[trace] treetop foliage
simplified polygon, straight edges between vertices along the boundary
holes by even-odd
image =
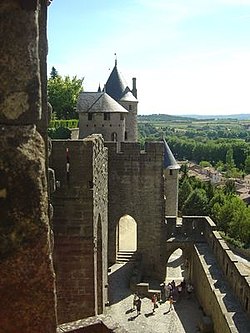
[[[54,115],[56,119],[75,119],[79,117],[76,111],[76,105],[78,97],[81,91],[84,91],[82,86],[84,78],[80,78],[80,79],[75,76],[72,79],[68,76],[63,77],[59,75],[54,66],[52,68],[48,82],[48,100],[52,106]]]
[[[231,180],[226,183],[224,187],[220,188],[213,186],[210,182],[206,183],[194,177],[185,176],[184,178],[181,178],[179,192],[179,211],[181,215],[200,215],[202,216],[209,215],[217,225],[219,231],[222,231],[228,239],[233,239],[246,248],[250,247],[250,209],[239,197],[235,195],[235,188]]]

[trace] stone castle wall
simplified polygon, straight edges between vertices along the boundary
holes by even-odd
[[[46,117],[47,107],[45,107],[47,98],[44,88],[44,79],[46,71],[42,73],[46,59],[47,50],[46,39],[46,14],[47,10],[45,1],[29,1],[9,0],[0,3],[0,66],[1,84],[0,115],[0,237],[0,312],[1,332],[24,332],[28,333],[55,332],[56,328],[55,278],[52,263],[51,252],[52,252],[48,211],[48,203],[46,147],[46,135],[42,138],[40,133],[46,133],[46,125],[45,121],[38,132],[37,125]]]
[[[120,218],[126,214],[132,216],[135,220],[137,224],[137,233],[138,237],[137,250],[142,254],[144,271],[157,275],[158,263],[160,255],[160,244],[162,225],[164,218],[164,193],[163,170],[163,143],[158,142],[146,144],[145,151],[141,151],[139,143],[133,142],[125,142],[121,143],[121,150],[117,153],[117,145],[113,143],[104,142],[108,149],[109,162],[108,166],[109,178],[109,240],[108,244],[109,252],[109,262],[114,263],[116,259],[116,254],[118,249],[117,238],[117,226]]]
[[[218,290],[214,289],[214,285],[209,270],[209,268],[203,260],[196,248],[194,247],[193,251],[192,260],[193,260],[192,267],[193,273],[192,275],[195,288],[195,293],[199,300],[199,302],[202,306],[204,311],[207,315],[211,316],[214,328],[214,332],[221,333],[219,332],[228,333],[234,332],[233,327],[227,319],[225,310],[223,304],[221,300],[222,295],[220,294]]]
[[[107,301],[107,291],[105,287],[107,283],[107,179],[107,153],[100,136],[93,136],[82,140],[72,141],[54,140],[50,164],[56,174],[56,179],[60,182],[60,186],[52,197],[54,209],[53,227],[55,238],[54,259],[56,275],[58,318],[59,323],[67,322],[95,315],[103,311],[103,307]]]
[[[126,113],[118,113],[113,112],[109,113],[110,119],[104,120],[104,113],[91,113],[93,119],[88,120],[89,113],[85,112],[79,112],[79,139],[84,138],[95,133],[102,134],[105,141],[116,141],[120,142],[124,140],[125,126],[125,119]]]
[[[214,224],[211,219],[206,219],[206,230],[205,234],[206,240],[212,250],[225,276],[235,295],[240,302],[244,310],[250,315],[250,277],[248,273],[242,264],[237,259],[226,243],[217,231],[213,230]]]
[[[243,264],[239,262],[220,235],[216,229],[216,225],[209,217],[195,216],[184,216],[181,225],[176,226],[176,218],[171,217],[167,217],[165,232],[163,232],[162,245],[162,262],[161,266],[165,267],[168,257],[178,248],[183,250],[184,259],[188,261],[187,271],[189,280],[195,285],[195,293],[205,313],[211,317],[214,324],[214,331],[219,333],[222,332],[233,332],[237,330],[237,322],[241,321],[241,327],[249,327],[249,321],[243,312],[249,315],[248,303],[250,288],[250,279],[248,271],[245,269]],[[235,297],[240,303],[232,303],[222,287],[229,285]],[[219,266],[215,270],[216,274],[210,270],[215,265]],[[236,316],[236,320],[232,320],[232,315]]]

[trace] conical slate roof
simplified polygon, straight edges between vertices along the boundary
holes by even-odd
[[[177,163],[165,139],[163,139],[164,145],[164,168],[171,169],[180,169],[180,167]]]
[[[124,93],[127,86],[127,85],[121,74],[118,71],[117,66],[117,62],[116,60],[115,65],[107,81],[105,86],[105,90],[107,94],[117,101],[121,99]]]
[[[137,102],[137,100],[134,96],[130,90],[128,90],[128,91],[124,93],[120,100],[121,101],[136,102]]]
[[[117,112],[121,113],[125,112],[129,112],[124,108],[106,93],[104,92],[81,92],[80,95],[78,99],[77,106],[77,112],[89,112],[94,113]]]

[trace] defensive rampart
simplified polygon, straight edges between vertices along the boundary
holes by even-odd
[[[56,278],[58,313],[58,322],[62,323],[84,318],[102,313],[107,299],[107,151],[103,144],[102,138],[98,135],[94,135],[82,140],[70,141],[54,140],[50,164],[55,171],[58,187],[52,198],[54,209],[53,228],[55,237],[54,258]]]
[[[137,226],[137,251],[142,254],[144,271],[157,274],[159,258],[161,249],[159,240],[161,236],[164,213],[164,193],[163,170],[163,143],[159,142],[149,143],[145,145],[145,150],[141,151],[140,143],[130,142],[122,142],[119,152],[117,143],[105,142],[105,146],[108,147],[109,196],[108,208],[109,214],[109,262],[113,264],[116,260],[116,254],[118,250],[117,228],[120,218],[126,214],[132,216],[136,222]]]

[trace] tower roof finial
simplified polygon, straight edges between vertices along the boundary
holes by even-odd
[[[117,66],[117,55],[118,54],[114,53],[115,57],[115,66]]]

